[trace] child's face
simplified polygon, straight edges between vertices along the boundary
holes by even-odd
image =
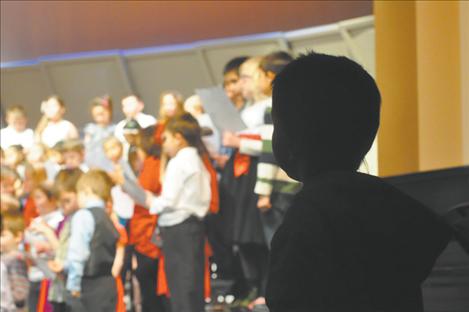
[[[33,192],[33,198],[37,211],[39,215],[45,215],[55,210],[55,206],[54,202],[49,199],[46,194],[42,192],[43,191],[38,189]]]
[[[3,253],[7,253],[17,248],[19,241],[14,235],[11,231],[4,229],[1,234],[0,239],[0,252]]]
[[[27,121],[26,117],[19,114],[7,114],[6,121],[8,125],[14,128],[17,132],[21,132],[25,130],[26,129]]]
[[[254,62],[248,62],[241,65],[240,70],[240,86],[242,95],[245,99],[250,100],[254,100],[255,88],[254,76],[255,76],[258,64]]]
[[[6,149],[4,153],[5,155],[4,161],[6,165],[12,168],[16,168],[21,161],[23,160],[24,156],[22,153],[15,148],[11,147],[10,147]]]
[[[34,144],[29,150],[26,157],[27,157],[28,162],[32,164],[35,164],[43,161],[43,159],[45,156],[45,152],[44,148],[40,145],[38,144]]]
[[[68,169],[70,169],[79,168],[80,166],[83,162],[84,156],[82,152],[74,151],[66,151],[61,154],[63,154],[63,158],[64,166]]]
[[[111,121],[111,115],[109,110],[102,106],[94,106],[91,111],[92,117],[95,123],[99,125],[108,125]]]
[[[168,131],[164,131],[163,136],[163,151],[171,157],[174,157],[183,146],[184,144],[184,140],[180,134],[174,134]]]
[[[173,95],[169,94],[166,94],[162,99],[161,103],[162,107],[161,112],[164,116],[160,116],[164,118],[172,117],[176,114],[177,108],[177,102]]]
[[[105,151],[106,157],[112,161],[112,162],[116,163],[121,159],[123,151],[121,145],[116,143],[110,143],[105,146]]]
[[[44,113],[47,118],[52,121],[59,121],[62,117],[65,112],[65,110],[56,99],[52,98],[47,101],[43,103],[44,107]]]
[[[271,93],[271,85],[273,77],[272,78],[271,72],[267,73],[260,69],[259,68],[256,72],[255,77],[255,84],[256,84],[255,88],[260,92],[265,95],[270,95]]]
[[[74,192],[61,192],[59,199],[60,203],[60,207],[62,208],[62,213],[67,216],[72,214],[79,209],[78,202],[77,194]]]
[[[2,178],[0,182],[0,193],[5,194],[15,195],[15,186],[16,180],[12,177],[7,177],[9,176]]]
[[[224,76],[224,81],[223,83],[225,92],[228,97],[233,101],[238,97],[241,95],[241,90],[239,80],[239,76],[237,72],[235,71],[229,71],[231,72],[227,72]]]
[[[140,113],[143,108],[143,106],[141,102],[135,97],[133,96],[129,96],[131,97],[124,98],[122,101],[122,110],[127,119],[128,118],[133,118],[139,113]]]

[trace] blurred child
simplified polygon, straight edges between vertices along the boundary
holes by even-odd
[[[0,202],[1,212],[10,212],[15,211],[19,209],[20,205],[19,201],[17,199],[17,190],[21,182],[21,181],[16,171],[6,166],[2,165],[0,171]]]
[[[28,151],[26,155],[26,158],[27,162],[36,168],[39,167],[43,167],[48,157],[48,148],[44,144],[35,142]]]
[[[47,179],[47,173],[43,167],[35,167],[28,163],[25,167],[25,175],[23,183],[23,192],[20,199],[25,225],[27,227],[29,226],[32,220],[38,216],[38,213],[33,200],[32,195],[32,190],[43,183],[45,183]]]
[[[245,100],[241,91],[240,84],[240,74],[239,69],[242,64],[248,59],[248,57],[242,56],[231,59],[225,66],[223,72],[223,84],[226,94],[230,99],[238,110],[239,112],[244,108],[245,104]]]
[[[0,144],[3,150],[12,145],[21,145],[27,151],[32,145],[34,141],[34,133],[32,129],[27,128],[27,118],[25,109],[21,105],[16,105],[7,108],[6,113],[6,122],[8,126],[5,128],[0,130]]]
[[[195,311],[199,312],[204,310],[204,252],[205,236],[203,219],[209,210],[211,199],[211,186],[210,175],[203,162],[201,156],[205,152],[200,137],[200,128],[194,118],[189,115],[185,119],[190,119],[194,122],[188,122],[181,118],[174,119],[168,122],[165,130],[163,148],[170,158],[163,182],[161,195],[155,197],[151,192],[147,192],[147,205],[150,209],[150,213],[159,215],[158,222],[164,246],[165,268],[170,294],[170,300],[172,311]]]
[[[48,263],[49,268],[57,274],[49,286],[48,301],[52,304],[54,312],[66,311],[65,300],[65,282],[66,276],[64,270],[67,254],[70,235],[70,221],[73,215],[78,209],[78,204],[76,190],[76,183],[83,173],[79,168],[74,169],[64,169],[59,172],[55,179],[54,188],[59,200],[61,210],[65,218],[59,224],[55,233],[58,236],[52,235],[48,236],[53,239],[50,242],[54,249],[54,259]]]
[[[152,125],[156,124],[156,120],[153,116],[143,113],[144,105],[143,101],[139,97],[135,95],[130,95],[122,98],[122,110],[125,116],[125,119],[120,121],[116,126],[114,134],[121,142],[125,142],[123,134],[123,129],[127,121],[131,119],[135,119],[141,127],[145,128]]]
[[[112,122],[113,103],[112,99],[108,96],[94,98],[91,102],[91,114],[94,122],[87,124],[84,129],[85,158],[85,162],[88,167],[102,169],[109,172],[112,168],[110,161],[106,157],[103,148],[103,140],[114,134],[115,126]]]
[[[63,159],[63,167],[66,169],[73,169],[78,168],[84,172],[88,171],[88,166],[84,162],[85,157],[84,152],[84,146],[80,139],[70,139],[69,140],[65,140],[61,146],[61,152]]]
[[[122,143],[117,138],[112,136],[105,139],[103,145],[105,154],[112,164],[113,166],[113,171],[109,172],[109,175],[116,185],[112,188],[111,192],[113,204],[113,210],[116,214],[121,224],[125,226],[130,218],[132,217],[134,209],[134,202],[129,195],[128,195],[122,190],[121,186],[124,182],[123,169],[124,171],[122,158],[123,150]]]
[[[47,296],[42,296],[39,301],[41,290],[44,294],[48,286],[46,280],[51,276],[46,276],[42,266],[46,264],[53,254],[53,246],[49,243],[54,240],[55,232],[63,219],[63,215],[58,209],[56,196],[52,187],[45,184],[41,184],[33,189],[31,194],[38,212],[39,216],[32,220],[30,225],[25,232],[25,242],[29,257],[33,263],[28,270],[28,276],[30,283],[30,291],[28,301],[28,305],[29,309],[36,309],[40,311],[39,307],[45,307]],[[48,231],[49,228],[54,231]]]
[[[220,147],[221,142],[220,135],[218,130],[214,125],[212,120],[208,114],[204,112],[203,106],[200,98],[198,95],[194,95],[186,99],[184,103],[184,109],[194,117],[197,121],[202,129],[202,139],[208,151],[211,158],[217,158]]]
[[[37,126],[35,133],[37,141],[41,142],[50,148],[60,141],[68,139],[78,138],[78,132],[75,126],[70,121],[62,119],[65,113],[65,105],[62,99],[57,96],[51,96],[44,101],[41,105],[41,111],[43,115]]]
[[[5,149],[4,154],[4,160],[3,164],[11,168],[17,172],[20,177],[20,178],[24,178],[24,169],[25,171],[24,163],[25,159],[24,150],[22,146],[20,145],[10,145],[9,147]]]
[[[79,209],[74,215],[71,222],[71,233],[67,257],[68,274],[66,288],[69,293],[67,304],[71,306],[71,311],[114,311],[116,306],[117,298],[116,284],[112,274],[112,269],[116,252],[116,245],[119,235],[106,211],[106,204],[111,198],[111,188],[112,182],[109,177],[104,171],[93,169],[81,176],[77,184],[77,192]]]
[[[12,214],[2,214],[2,224],[0,242],[1,263],[5,268],[5,272],[2,272],[1,279],[6,281],[8,283],[9,289],[8,294],[4,295],[4,291],[2,288],[2,295],[1,299],[2,303],[2,307],[1,311],[4,311],[4,301],[8,301],[8,295],[11,295],[11,301],[6,311],[23,311],[26,306],[26,299],[28,298],[29,284],[27,276],[27,272],[26,263],[23,256],[19,250],[20,244],[23,236],[24,226],[23,220],[21,214],[17,213]]]

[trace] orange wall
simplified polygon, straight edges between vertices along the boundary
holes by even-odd
[[[387,175],[418,171],[419,165],[418,130],[417,87],[416,48],[415,43],[416,39],[415,22],[415,3],[403,1],[399,2],[385,1],[376,1],[374,7],[376,39],[376,77],[382,96],[381,124],[378,136],[379,147],[378,152],[379,175]]]
[[[1,1],[1,62],[34,58],[44,55],[99,50],[136,48],[159,45],[191,42],[197,40],[279,31],[284,31],[336,22],[343,20],[372,14],[372,0],[364,1]]]
[[[418,32],[417,39],[417,56],[419,107],[419,130],[420,170],[428,170],[462,164],[462,119],[460,57],[459,3],[455,1],[416,1],[416,19]]]
[[[463,165],[463,112],[461,68],[461,42],[460,3],[456,1],[375,1],[374,6],[376,34],[376,65],[377,79],[383,94],[382,124],[379,135],[379,173],[384,176],[458,166]]]

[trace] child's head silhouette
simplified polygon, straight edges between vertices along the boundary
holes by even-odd
[[[358,64],[347,58],[315,53],[301,56],[292,62],[275,78],[273,85],[273,108],[272,113],[274,125],[273,144],[274,153],[281,167],[293,178],[302,181],[319,172],[334,170],[357,170],[360,164],[373,142],[379,126],[380,104],[381,100],[379,91],[373,78]]]

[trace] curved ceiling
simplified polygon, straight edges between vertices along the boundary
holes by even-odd
[[[1,1],[1,62],[30,59],[46,55],[101,50],[138,48],[152,46],[191,42],[197,40],[219,38],[276,31],[284,31],[330,23],[346,19],[372,14],[372,1],[183,1]]]

